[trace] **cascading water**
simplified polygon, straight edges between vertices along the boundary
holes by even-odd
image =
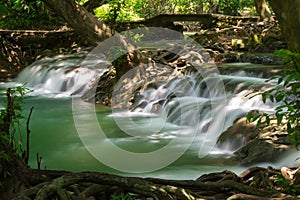
[[[217,141],[218,136],[229,127],[233,124],[234,121],[246,115],[251,110],[260,110],[272,112],[274,105],[263,103],[260,96],[250,97],[254,88],[261,88],[266,85],[264,78],[249,77],[247,72],[243,71],[239,71],[228,75],[222,75],[219,77],[208,77],[204,78],[197,73],[192,73],[185,76],[173,78],[166,83],[154,88],[150,87],[140,94],[138,94],[138,101],[133,105],[132,112],[153,113],[157,113],[166,121],[177,125],[193,127],[200,135],[205,134],[205,139],[201,138],[196,142],[209,146],[214,146]],[[225,87],[225,92],[221,89],[224,89],[218,84],[221,80]],[[208,151],[199,152],[199,156],[205,156]],[[219,127],[210,130],[211,127]],[[211,87],[206,87],[208,83]]]
[[[190,130],[197,131],[197,135],[190,149],[193,155],[186,155],[186,160],[182,161],[190,165],[196,163],[195,166],[201,165],[194,158],[213,154],[217,151],[221,154],[220,150],[214,149],[219,134],[233,124],[235,120],[243,116],[249,111],[254,109],[272,111],[274,104],[264,104],[259,96],[248,98],[254,88],[261,88],[266,87],[264,73],[258,70],[247,70],[233,69],[217,77],[213,75],[204,77],[194,72],[188,73],[184,76],[170,78],[166,83],[158,84],[153,88],[150,84],[143,92],[136,94],[135,101],[131,107],[130,114],[121,111],[116,113],[97,111],[97,115],[101,115],[99,119],[113,142],[122,147],[139,152],[145,152],[161,148],[173,139],[178,132],[173,131],[179,126],[184,127],[180,131],[188,136]],[[53,107],[58,106],[58,97],[66,97],[72,95],[81,96],[88,88],[97,75],[103,73],[105,68],[108,64],[102,60],[98,60],[82,65],[82,60],[86,54],[81,54],[74,56],[60,56],[35,62],[24,70],[15,81],[21,83],[28,82],[27,86],[32,87],[35,91],[35,95],[55,97]],[[62,144],[62,152],[71,152],[75,151],[74,145],[81,150],[76,132],[72,123],[71,111],[59,111],[47,105],[49,100],[40,108],[42,113],[45,106],[46,108],[48,118],[53,109],[54,116],[51,122],[57,126],[56,120],[60,120],[61,127],[65,129],[61,132],[57,131],[57,138]],[[60,154],[48,155],[44,152],[45,162],[49,168],[60,167],[66,159],[65,169],[69,169],[70,165],[79,167],[71,170],[99,170],[99,163],[86,165],[82,164],[81,168],[76,164],[68,164],[73,161],[71,155],[76,154],[73,162],[78,161],[78,156],[84,155],[81,160],[86,159],[87,155],[82,153],[69,153],[67,158]],[[132,131],[132,136],[140,137],[125,137],[121,130],[116,128],[118,123],[112,121],[118,118],[123,118],[123,125],[128,126],[128,130]],[[58,112],[69,113],[68,121],[63,117],[57,115]],[[72,144],[62,142],[73,134]],[[164,175],[179,170],[175,165],[169,172],[163,171]],[[125,121],[135,119],[136,124],[129,124]],[[86,130],[89,130],[89,121],[84,121]],[[199,167],[197,169],[191,177],[199,175]],[[83,106],[81,115],[84,119],[86,114]],[[224,84],[225,90],[219,87],[220,80]],[[147,123],[164,127],[148,127]],[[149,134],[143,134],[150,129],[154,131]],[[47,137],[55,135],[52,130]],[[57,146],[57,141],[54,141],[52,146]],[[148,120],[149,116],[155,116],[149,120]],[[67,109],[64,103],[62,108]],[[96,141],[91,138],[92,144]],[[40,146],[49,146],[46,143]],[[40,103],[40,99],[34,103]],[[51,158],[55,164],[51,164]],[[202,165],[200,169],[206,169]],[[207,167],[213,171],[213,167]],[[248,68],[242,65],[243,69]],[[65,139],[61,139],[63,134]],[[174,174],[169,176],[174,178]],[[89,168],[92,165],[96,167]]]
[[[21,72],[15,82],[26,83],[28,87],[34,88],[34,94],[58,97],[66,97],[71,95],[75,95],[80,96],[84,93],[89,86],[89,82],[97,77],[104,72],[106,67],[102,67],[108,65],[108,63],[99,59],[95,60],[89,59],[90,63],[85,63],[85,65],[80,65],[88,52],[80,52],[80,53],[68,55],[60,55],[50,58],[40,60],[29,66]]]
[[[248,72],[241,70],[237,70],[226,75],[202,77],[198,72],[189,73],[184,76],[175,77],[157,87],[150,87],[143,91],[143,93],[139,93],[131,109],[131,113],[140,113],[149,114],[154,113],[167,122],[173,124],[192,127],[201,134],[207,133],[209,127],[222,127],[215,133],[211,133],[206,139],[214,144],[219,135],[236,121],[235,120],[243,116],[252,109],[271,111],[273,106],[263,104],[259,96],[250,99],[246,96],[252,92],[255,87],[262,87],[266,85],[261,72],[256,74],[252,72]],[[103,73],[108,65],[105,61],[93,60],[89,59],[90,63],[81,64],[87,52],[71,55],[60,55],[52,58],[44,59],[36,62],[22,71],[15,82],[25,83],[34,89],[35,94],[57,97],[66,97],[72,95],[80,96],[86,91],[90,84],[99,74]],[[225,94],[220,87],[220,81],[225,87]]]

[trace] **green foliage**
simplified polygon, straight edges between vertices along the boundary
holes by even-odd
[[[129,193],[125,194],[123,192],[119,195],[111,195],[111,199],[114,200],[133,200],[136,199],[132,197]]]
[[[274,183],[278,185],[283,187],[287,187],[291,185],[292,184],[291,180],[289,180],[283,177],[282,174],[277,174],[273,177],[275,178]]]
[[[237,0],[159,0],[155,1],[151,0],[110,0],[108,3],[94,10],[96,16],[106,21],[112,22],[119,21],[133,21],[150,18],[160,14],[195,14],[204,12],[208,12],[214,7],[218,7],[218,11],[225,14],[232,15],[239,15],[239,12],[244,9],[251,9],[255,6],[253,1]]]
[[[83,5],[87,2],[89,1],[87,0],[75,0],[77,1],[79,5]]]
[[[288,64],[295,68],[294,70],[297,70],[295,71],[300,72],[300,55],[299,53],[295,53],[288,50],[282,49],[277,51],[274,53],[278,56],[282,57],[284,63]],[[285,72],[286,74],[286,71]]]
[[[0,16],[9,14],[10,12],[7,6],[2,4],[0,4]]]
[[[136,1],[126,0],[110,0],[108,4],[104,4],[104,5],[94,10],[95,15],[105,21],[109,22],[114,23],[117,21],[133,21],[140,20],[139,14],[137,12],[139,7],[142,5],[140,0]]]
[[[111,0],[110,3],[108,15],[108,19],[112,22],[115,22],[123,10],[125,6],[125,1],[123,0]]]
[[[108,0],[107,3],[95,9],[94,12],[96,16],[107,22],[112,24],[116,21],[136,21],[153,17],[160,14],[194,14],[208,12],[216,6],[221,13],[232,15],[238,15],[240,11],[246,8],[253,8],[254,6],[253,0],[249,1],[243,0],[155,0]],[[5,29],[52,29],[58,28],[64,25],[64,21],[56,15],[49,11],[42,0],[0,0],[0,28]],[[89,0],[76,0],[81,6]]]
[[[289,135],[290,140],[295,147],[298,148],[300,144],[300,84],[300,54],[292,52],[288,50],[280,50],[275,53],[279,56],[282,57],[284,62],[288,64],[288,65],[284,70],[281,76],[272,77],[269,81],[276,81],[276,86],[264,92],[260,93],[262,95],[262,99],[264,103],[268,100],[274,103],[278,103],[280,105],[275,108],[275,114],[277,121],[277,125],[285,126],[287,131]],[[255,111],[249,112],[247,117],[249,122],[257,121],[257,126],[260,126],[263,122],[270,126],[270,117],[268,113],[263,113]]]
[[[24,103],[24,96],[32,91],[24,86],[26,85],[22,85],[14,88],[8,88],[6,94],[6,101],[4,107],[0,112],[0,170],[0,174],[5,177],[9,172],[10,169],[6,168],[10,160],[11,162],[12,155],[16,153],[22,153],[22,148],[18,145],[22,142],[16,142],[15,139],[16,128],[20,125],[20,120],[24,119],[21,113],[22,109],[21,105]]]
[[[278,175],[274,175],[275,181],[274,179],[274,184],[275,182],[276,186],[282,188],[283,192],[284,192],[291,195],[296,195],[297,193],[297,191],[299,187],[299,185],[294,185],[291,180],[287,179],[286,178],[281,175],[283,174],[276,174]]]
[[[231,15],[239,15],[239,11],[246,7],[249,7],[254,5],[253,1],[235,0],[220,0],[219,3],[220,10],[224,13],[222,14]]]
[[[59,21],[61,21],[58,17],[53,15],[47,8],[44,4],[42,0],[34,0],[30,1],[26,0],[0,0],[0,28],[5,29],[38,29],[42,28],[45,29],[49,28],[58,27],[63,24]]]
[[[125,36],[129,43],[137,44],[141,42],[143,37],[144,37],[144,34],[133,33],[135,32],[129,30],[127,30],[129,31],[124,32],[124,36]]]

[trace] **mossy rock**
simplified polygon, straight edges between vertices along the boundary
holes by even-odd
[[[267,162],[273,162],[277,160],[278,158],[278,153],[281,152],[281,149],[275,147],[277,146],[270,141],[256,138],[243,147],[239,150],[234,153],[236,154],[232,157],[232,161],[239,163],[237,164],[246,165]]]

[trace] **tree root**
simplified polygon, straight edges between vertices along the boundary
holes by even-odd
[[[214,173],[202,176],[196,180],[169,180],[153,178],[148,178],[126,177],[115,175],[93,172],[72,173],[68,172],[58,172],[56,176],[54,171],[33,171],[34,176],[31,175],[30,183],[39,183],[21,191],[15,196],[14,200],[27,199],[44,200],[51,199],[78,200],[107,199],[125,194],[135,199],[173,200],[176,199],[184,200],[205,199],[226,199],[230,200],[241,199],[271,199],[275,200],[288,199],[297,199],[292,196],[283,193],[283,191],[277,190],[272,187],[273,182],[271,177],[275,174],[280,174],[280,171],[269,168],[260,168],[256,167],[246,171],[239,176],[229,171],[225,171],[218,173]],[[45,179],[45,176],[53,178],[51,179]],[[268,180],[267,184],[264,183]]]

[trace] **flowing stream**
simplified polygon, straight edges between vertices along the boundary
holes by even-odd
[[[140,176],[148,176],[175,179],[194,179],[205,173],[220,171],[227,169],[239,173],[249,167],[231,165],[228,159],[233,152],[227,149],[220,149],[215,145],[219,134],[233,124],[235,120],[246,114],[249,110],[258,109],[272,112],[273,108],[271,104],[264,105],[259,96],[250,99],[246,96],[251,93],[252,88],[262,88],[271,69],[265,70],[271,66],[255,65],[247,63],[225,64],[220,67],[221,77],[225,90],[221,94],[216,85],[220,79],[216,80],[212,77],[199,78],[197,74],[190,73],[185,76],[173,78],[157,87],[148,87],[138,98],[130,111],[115,110],[107,107],[82,101],[80,97],[89,86],[91,81],[95,79],[96,75],[105,71],[103,67],[94,68],[95,63],[89,63],[84,66],[80,64],[84,55],[77,55],[59,56],[49,59],[38,61],[24,70],[15,81],[1,84],[1,89],[24,83],[35,91],[26,98],[24,114],[28,114],[30,107],[34,107],[30,125],[31,132],[30,143],[30,167],[37,168],[37,154],[42,157],[41,168],[62,170],[81,171],[98,171],[118,174]],[[180,134],[181,140],[170,148],[170,157],[180,148],[184,150],[174,161],[169,163],[166,167],[158,168],[158,170],[134,174],[115,169],[99,161],[89,150],[78,133],[79,129],[74,122],[74,102],[76,102],[76,119],[81,119],[87,140],[92,148],[101,145],[102,153],[112,158],[119,157],[113,151],[105,150],[107,139],[115,145],[129,152],[140,153],[146,153],[162,149]],[[95,115],[98,123],[107,138],[99,140],[87,134],[94,131],[95,122],[89,119],[87,106],[95,108]],[[294,165],[294,156],[288,156],[275,163],[261,163],[260,166],[273,166]],[[126,162],[131,162],[125,158],[120,161],[126,167]],[[97,64],[105,66],[106,62],[97,60]],[[151,163],[152,159],[145,158],[145,163]],[[192,144],[186,146],[187,142]],[[138,167],[140,163],[135,163]]]

